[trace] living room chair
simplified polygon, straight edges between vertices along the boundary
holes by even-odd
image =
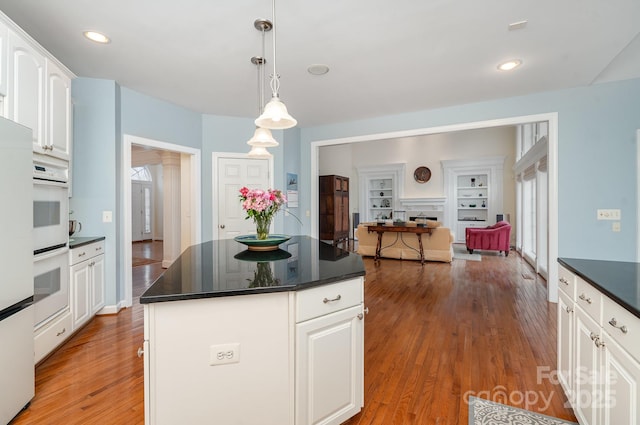
[[[471,255],[475,249],[486,250],[492,250],[503,251],[506,257],[508,256],[510,248],[510,237],[511,225],[505,221],[499,221],[498,223],[484,228],[466,228],[466,248]]]

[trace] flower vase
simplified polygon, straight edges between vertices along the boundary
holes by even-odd
[[[257,236],[255,237],[259,240],[266,240],[269,235],[269,230],[271,219],[270,217],[257,216],[253,218],[256,225],[256,230]]]

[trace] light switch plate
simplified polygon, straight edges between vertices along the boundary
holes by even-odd
[[[597,220],[612,220],[617,221],[621,220],[621,210],[619,209],[598,209],[597,212]]]

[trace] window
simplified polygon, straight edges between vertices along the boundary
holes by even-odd
[[[142,166],[140,167],[132,167],[131,170],[131,180],[142,181],[152,181],[151,173],[150,172],[147,166]]]

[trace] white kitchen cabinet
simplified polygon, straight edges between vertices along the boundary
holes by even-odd
[[[104,305],[105,290],[104,255],[104,241],[100,241],[81,246],[70,250],[70,285],[71,303],[70,307],[72,315],[73,331],[77,330],[96,314]]]
[[[9,36],[8,51],[9,83],[7,101],[7,117],[33,130],[33,139],[34,151],[41,153],[47,153],[44,131],[45,87],[45,70],[46,62],[45,57],[31,44],[10,30]]]
[[[361,277],[298,291],[192,299],[144,304],[145,423],[149,425],[183,423],[218,423],[280,425],[340,424],[361,410],[363,403],[363,334],[364,320],[363,301],[364,281]],[[237,362],[215,364],[218,352],[226,352],[237,349]]]
[[[52,56],[28,35],[7,18],[3,17],[8,27],[6,55],[2,54],[0,60],[7,62],[6,90],[5,113],[8,118],[33,130],[33,149],[35,153],[51,156],[67,161],[71,158],[72,125],[71,81],[73,74],[56,61]],[[0,38],[4,37],[0,26]],[[0,91],[2,91],[2,82],[0,78]]]
[[[300,323],[296,327],[296,424],[339,424],[358,413],[363,405],[363,355],[362,351],[363,341],[362,306],[358,305],[351,308]]]
[[[47,115],[45,120],[46,124],[45,144],[38,147],[42,149],[44,145],[49,155],[55,156],[61,159],[69,160],[71,155],[72,127],[71,78],[53,61],[47,58],[46,65],[47,76],[46,85],[46,102],[45,110]]]
[[[577,417],[580,425],[639,425],[640,418],[640,319],[631,313],[586,281],[560,266],[559,273],[558,338],[558,376]],[[573,305],[573,313],[568,313]]]
[[[563,388],[567,394],[572,394],[574,390],[573,384],[574,382],[573,376],[574,370],[573,360],[574,354],[574,333],[575,325],[574,321],[575,313],[575,306],[572,298],[568,296],[560,290],[558,304],[558,323],[557,340],[558,378]]]
[[[36,364],[42,360],[57,347],[70,337],[72,333],[72,317],[68,307],[60,312],[43,326],[35,330],[34,337],[34,363]]]
[[[4,109],[4,98],[8,92],[8,69],[7,65],[8,59],[7,51],[9,30],[7,25],[0,21],[0,94],[0,115],[6,116],[6,112]]]

